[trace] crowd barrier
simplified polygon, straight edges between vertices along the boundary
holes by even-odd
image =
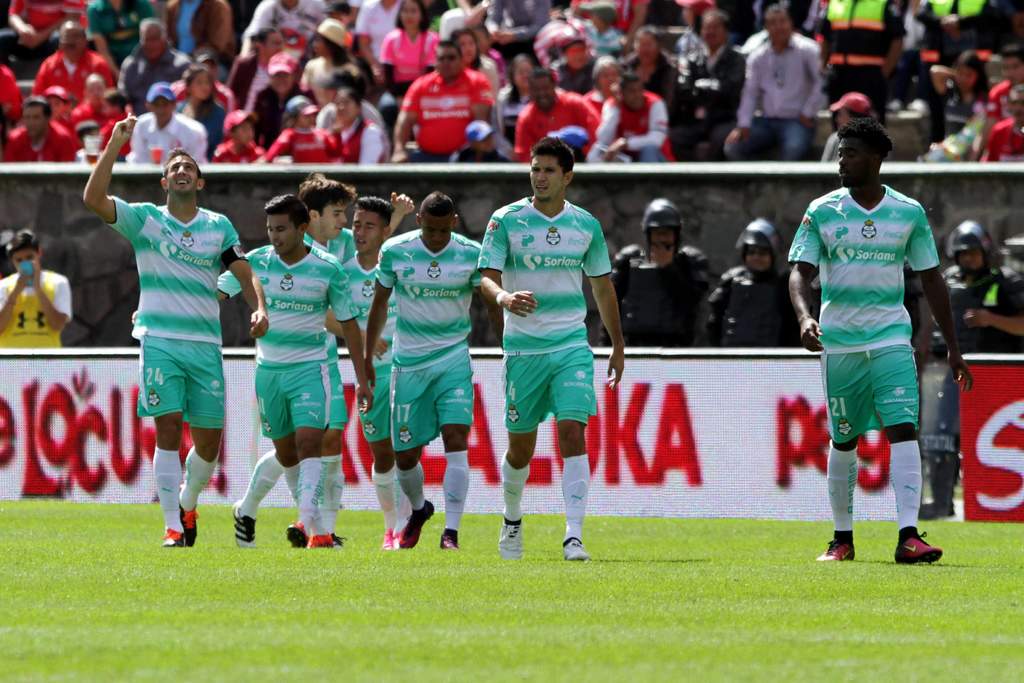
[[[735,517],[798,520],[830,519],[825,478],[828,437],[818,359],[807,352],[630,351],[623,382],[615,391],[600,385],[607,372],[607,359],[599,349],[595,359],[598,411],[586,431],[593,478],[588,511],[598,515],[685,517]],[[152,421],[136,418],[138,360],[135,349],[0,354],[0,499],[54,497],[83,502],[146,503],[155,499],[150,462],[155,442]],[[1024,381],[1024,361],[1010,357],[983,361],[977,366],[978,388],[964,404],[965,502],[968,519],[1024,520]],[[221,461],[201,503],[229,503],[243,496],[254,461],[272,445],[260,435],[253,384],[254,361],[252,350],[225,350],[226,425]],[[475,410],[469,450],[471,485],[466,507],[469,512],[496,513],[501,509],[500,462],[507,443],[504,421],[502,361],[495,350],[474,350]],[[856,519],[893,519],[895,507],[889,484],[888,444],[873,433],[861,445],[855,508]],[[345,509],[377,509],[371,477],[371,455],[352,410],[351,364],[342,360],[350,418],[344,435]],[[555,433],[551,423],[541,426],[523,508],[532,514],[563,511]],[[439,440],[427,447],[424,459],[428,496],[442,503],[443,451]],[[292,504],[282,481],[267,498],[268,505],[284,506]]]

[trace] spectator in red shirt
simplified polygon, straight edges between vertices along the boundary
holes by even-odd
[[[588,161],[615,162],[620,161],[661,162],[674,160],[667,134],[668,128],[668,114],[664,101],[658,96],[644,90],[640,78],[634,73],[628,72],[623,75],[620,88],[621,96],[616,100],[609,100],[603,105],[601,122],[597,130],[596,140],[588,156]]]
[[[264,155],[261,161],[272,162],[279,156],[290,155],[293,163],[332,163],[338,158],[338,152],[335,139],[328,131],[314,127],[319,108],[313,103],[303,103],[298,111],[294,112],[295,120],[294,125],[283,130]],[[289,103],[289,114],[293,114],[291,103]]]
[[[253,163],[257,161],[266,153],[263,148],[255,144],[255,115],[241,110],[235,110],[226,117],[224,124],[224,132],[225,140],[215,150],[212,161],[216,163]]]
[[[0,65],[0,111],[2,115],[0,119],[0,144],[6,139],[6,132],[10,125],[14,125],[21,119],[22,111],[22,96],[14,75],[10,68],[4,65]]]
[[[113,75],[107,62],[96,52],[89,49],[84,28],[77,21],[64,21],[60,28],[58,51],[46,59],[40,67],[33,85],[33,94],[41,94],[53,85],[65,88],[78,101],[83,100],[86,80],[91,74],[98,74],[104,78],[107,88],[114,85]]]
[[[436,71],[418,78],[409,89],[403,101],[394,136],[393,162],[445,162],[463,145],[466,127],[472,120],[488,120],[494,102],[489,81],[483,75],[463,67],[460,50],[454,42],[441,40],[438,44],[436,55]],[[417,142],[420,149],[409,156],[405,147],[418,125]]]
[[[60,86],[49,86],[42,94],[50,106],[51,110],[51,120],[53,123],[61,126],[69,133],[73,132],[74,128],[71,119],[71,115],[75,104],[74,100],[70,94],[66,89]]]
[[[556,89],[554,74],[539,66],[530,77],[530,102],[521,114],[516,126],[515,147],[516,157],[523,162],[530,162],[530,149],[542,138],[548,136],[553,132],[569,126],[578,126],[586,131],[590,142],[594,140],[600,119],[581,95]],[[590,150],[588,145],[583,151]]]
[[[253,111],[257,117],[257,126],[256,131],[258,144],[269,147],[277,138],[282,128],[282,119],[286,105],[291,98],[300,95],[310,95],[300,89],[298,81],[298,60],[286,52],[280,52],[270,59],[268,69],[270,84],[257,95]]]
[[[0,31],[0,61],[7,63],[12,55],[21,60],[31,61],[44,59],[56,51],[58,44],[57,30],[65,19],[80,21],[84,12],[84,3],[80,0],[12,0],[9,8],[8,27]]]
[[[997,162],[1024,161],[1024,84],[1017,84],[1010,90],[1007,107],[1011,115],[994,126],[988,141],[987,151],[982,161],[989,162]]]
[[[91,74],[85,83],[83,101],[74,108],[71,113],[71,122],[74,126],[83,121],[89,120],[96,121],[101,128],[108,122],[104,112],[104,94],[108,86],[102,76],[98,74]]]
[[[105,91],[103,97],[103,117],[106,123],[101,126],[102,147],[105,148],[111,137],[114,125],[127,116],[128,98],[116,88],[110,88]],[[118,159],[123,161],[131,151],[130,141],[122,147]]]
[[[52,110],[44,98],[30,97],[24,102],[23,125],[11,132],[7,146],[4,151],[4,160],[8,162],[74,162],[78,144],[71,134],[51,121]]]
[[[988,118],[993,122],[1001,121],[1011,115],[1008,110],[1009,96],[1010,92],[1013,87],[1024,83],[1024,44],[1012,44],[1004,46],[1000,53],[1002,61],[1001,67],[1005,79],[991,88],[988,100]]]

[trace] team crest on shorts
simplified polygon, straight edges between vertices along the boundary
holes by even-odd
[[[517,423],[520,418],[520,414],[514,404],[513,404],[508,407],[507,413],[509,421],[513,423]]]
[[[427,270],[428,277],[435,279],[439,277],[441,273],[441,270],[438,261],[434,260],[430,264]]]
[[[409,443],[412,439],[412,435],[407,425],[404,425],[400,428],[398,436],[401,443]]]
[[[367,421],[363,423],[364,432],[369,435],[375,435],[377,432],[377,428],[371,421]]]
[[[293,276],[289,273],[286,273],[280,282],[280,288],[285,291],[289,291],[293,288],[294,284]]]
[[[150,407],[157,407],[161,403],[161,399],[157,393],[154,389],[150,389],[147,396],[147,402]]]
[[[546,236],[546,240],[548,244],[554,246],[559,244],[561,240],[561,236],[556,227],[553,226],[548,229],[548,232]]]
[[[182,235],[181,240],[181,246],[188,248],[192,248],[194,245],[194,239],[190,231],[186,230]]]
[[[374,292],[373,282],[370,280],[364,280],[362,287],[362,295],[366,298],[370,298],[373,296]]]
[[[862,236],[866,238],[874,238],[877,234],[877,229],[872,219],[867,219],[861,229]]]
[[[846,418],[840,418],[838,422],[838,426],[837,430],[839,434],[844,436],[849,435],[852,431],[852,427],[849,422]]]

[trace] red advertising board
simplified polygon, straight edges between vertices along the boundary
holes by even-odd
[[[961,402],[961,448],[963,456],[963,474],[965,519],[977,521],[1003,521],[1024,522],[1024,359],[1016,362],[1001,362],[997,364],[973,364],[974,388]]]

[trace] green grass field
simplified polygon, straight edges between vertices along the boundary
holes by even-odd
[[[260,549],[243,551],[235,548],[228,507],[202,509],[198,546],[184,550],[159,549],[160,521],[156,506],[79,505],[54,502],[2,502],[0,514],[0,680],[316,680],[584,680],[635,681],[658,680],[903,680],[1024,681],[1024,557],[1019,526],[951,523],[928,524],[929,539],[946,549],[946,559],[934,566],[896,566],[892,561],[894,529],[892,524],[859,524],[857,562],[825,565],[812,561],[830,535],[829,523],[588,518],[585,541],[595,561],[585,564],[563,562],[560,547],[562,520],[556,516],[528,517],[524,526],[526,558],[517,564],[497,558],[497,517],[469,516],[463,525],[461,552],[444,554],[436,546],[442,518],[432,519],[417,550],[386,553],[379,551],[379,514],[343,512],[341,526],[349,541],[344,551],[298,551],[287,546],[282,533],[292,514],[286,510],[263,510],[258,525]]]

